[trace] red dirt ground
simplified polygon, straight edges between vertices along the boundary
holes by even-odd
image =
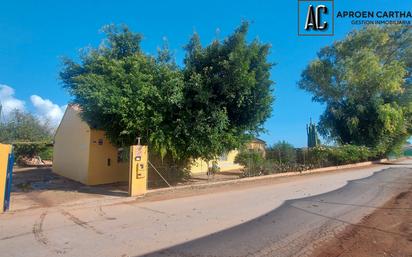
[[[412,187],[409,190],[398,195],[389,201],[383,206],[377,209],[371,214],[367,216],[358,224],[349,226],[341,233],[337,235],[320,247],[315,250],[311,257],[366,257],[388,256],[393,257],[412,257]]]

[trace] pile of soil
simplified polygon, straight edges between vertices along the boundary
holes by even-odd
[[[22,157],[17,160],[18,165],[22,167],[48,167],[52,166],[52,161],[48,160],[43,160],[39,157]]]
[[[324,257],[337,256],[341,257],[358,256],[371,256],[412,257],[412,188],[407,191],[401,193],[389,201],[383,206],[377,209],[371,214],[367,216],[358,224],[349,226],[341,233],[337,235],[315,250],[311,256],[315,257]]]

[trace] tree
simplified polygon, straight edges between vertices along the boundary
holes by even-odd
[[[273,99],[271,87],[273,83],[270,79],[270,70],[273,64],[269,63],[267,59],[270,46],[255,40],[248,44],[246,38],[249,24],[244,21],[231,35],[222,42],[216,40],[204,49],[201,45],[199,36],[195,32],[186,48],[185,67],[183,71],[185,83],[184,94],[186,107],[183,113],[183,118],[190,127],[191,135],[186,139],[192,147],[187,150],[199,157],[209,159],[223,152],[240,146],[261,130],[264,121],[270,116]]]
[[[297,154],[296,150],[293,146],[293,145],[285,141],[279,141],[279,142],[270,147],[267,151],[267,159],[275,160],[276,161],[280,163],[295,163],[297,158]]]
[[[322,103],[326,103],[326,109],[321,117],[319,125],[321,135],[335,141],[340,144],[349,144],[362,145],[374,148],[378,154],[382,155],[400,147],[412,132],[412,91],[411,86],[412,76],[412,37],[411,28],[406,26],[368,26],[357,31],[353,31],[346,38],[320,50],[317,59],[311,62],[303,72],[299,84],[301,88],[313,94],[313,100]]]
[[[156,58],[142,52],[140,47],[141,35],[131,32],[127,27],[105,26],[104,31],[108,37],[98,49],[89,49],[80,56],[81,62],[77,63],[69,59],[64,59],[60,76],[64,86],[74,98],[73,102],[81,106],[83,119],[93,128],[104,130],[112,143],[119,146],[136,144],[136,138],[141,137],[143,142],[163,157],[169,156],[175,159],[184,160],[192,158],[200,158],[211,160],[226,150],[231,149],[244,143],[247,138],[260,131],[263,123],[270,114],[272,102],[270,72],[271,64],[267,62],[269,46],[260,43],[256,40],[249,44],[246,43],[247,23],[243,23],[229,38],[222,42],[215,41],[204,49],[201,45],[199,37],[195,34],[186,48],[187,52],[184,67],[179,67],[174,61],[166,42]]]
[[[51,141],[51,134],[50,129],[47,124],[43,124],[35,117],[31,114],[17,110],[13,110],[8,116],[7,120],[4,122],[0,122],[0,142],[5,143],[28,142],[34,142]]]
[[[15,155],[15,158],[19,163],[22,159],[22,157],[27,157],[31,158],[37,156],[41,156],[41,158],[50,160],[52,157],[52,149],[50,146],[52,141],[51,128],[45,123],[40,122],[36,117],[31,114],[16,109],[9,113],[6,120],[4,122],[0,122],[0,143],[13,144],[13,151]]]

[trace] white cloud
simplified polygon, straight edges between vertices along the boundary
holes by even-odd
[[[2,111],[1,109],[2,116],[7,117],[11,111],[15,110],[16,109],[23,111],[25,108],[25,102],[14,97],[15,92],[14,89],[6,85],[0,84],[0,103],[2,106]]]
[[[30,98],[31,102],[34,107],[34,111],[33,114],[38,117],[40,121],[44,123],[48,122],[51,127],[57,127],[59,124],[67,106],[68,105],[60,106],[54,103],[50,99],[45,99],[37,95],[32,95]],[[25,101],[15,98],[15,90],[11,87],[7,85],[0,84],[0,104],[2,105],[1,116],[0,118],[4,118],[7,119],[11,111],[17,109],[21,111],[25,111]]]
[[[57,127],[60,122],[63,115],[67,106],[68,105],[60,106],[54,103],[50,100],[48,99],[44,99],[41,97],[37,95],[32,95],[30,98],[31,102],[35,108],[35,115],[39,117],[42,122],[50,122],[50,126]]]

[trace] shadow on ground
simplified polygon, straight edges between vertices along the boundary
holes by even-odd
[[[293,200],[288,200],[279,207],[259,217],[236,226],[190,241],[164,249],[144,255],[150,257],[156,256],[211,257],[236,256],[301,256],[310,250],[311,244],[332,237],[348,225],[359,227],[375,233],[384,233],[394,236],[404,237],[409,235],[400,234],[394,231],[383,229],[377,226],[373,227],[358,225],[359,219],[379,208],[385,202],[398,193],[412,188],[412,169],[406,168],[389,168],[375,173],[369,177],[357,180],[349,181],[347,185],[339,189],[319,195]],[[398,209],[395,211],[412,211],[411,209]]]

